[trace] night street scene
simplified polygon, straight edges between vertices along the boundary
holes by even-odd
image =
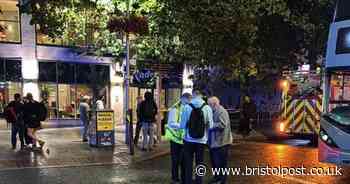
[[[350,0],[0,0],[0,184],[256,184],[350,184]]]

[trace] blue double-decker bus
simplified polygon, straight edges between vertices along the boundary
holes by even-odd
[[[323,105],[322,109],[323,114],[321,118],[319,137],[319,161],[328,162],[339,164],[350,164],[350,0],[338,0],[334,16],[333,22],[331,23],[328,41],[324,76],[323,91]]]

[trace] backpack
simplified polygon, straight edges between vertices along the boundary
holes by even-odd
[[[4,110],[4,115],[7,122],[9,123],[13,123],[17,121],[17,117],[14,107],[6,107],[5,112]]]
[[[141,117],[142,115],[142,120],[147,121],[154,121],[156,113],[157,113],[156,110],[157,112],[156,108],[156,104],[152,101],[144,101],[141,106],[141,112],[142,110]]]
[[[201,107],[197,108],[192,104],[189,104],[192,109],[192,111],[190,115],[189,121],[187,125],[188,126],[188,130],[190,137],[197,139],[203,138],[205,134],[206,123],[205,122],[204,114],[202,110],[203,108],[206,104],[204,102],[203,105]]]

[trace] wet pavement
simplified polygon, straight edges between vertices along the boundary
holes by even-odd
[[[62,183],[74,184],[77,183],[128,183],[151,184],[164,184],[169,183],[170,173],[170,158],[168,154],[164,156],[145,161],[130,162],[129,164],[113,165],[87,166],[74,166],[46,168],[30,168],[10,170],[0,170],[0,183],[18,183],[22,184],[47,183],[51,184]],[[230,150],[230,159],[229,163],[230,167],[243,168],[247,166],[252,167],[265,166],[276,167],[280,166],[287,167],[299,167],[303,166],[308,169],[312,167],[320,167],[327,168],[336,166],[331,164],[319,163],[317,159],[317,149],[308,147],[297,147],[277,144],[249,142],[241,142],[232,146]],[[327,184],[332,183],[347,184],[350,180],[350,167],[342,167],[342,176],[288,176],[284,177],[280,176],[229,176],[229,183],[255,183],[278,184],[282,183],[289,184]],[[207,183],[210,177],[210,173],[205,176],[205,183]],[[208,154],[206,154],[206,162],[209,162]]]
[[[163,184],[170,183],[170,161],[168,145],[164,144],[159,145],[153,153],[144,153],[137,150],[136,155],[132,158],[128,153],[128,149],[123,143],[123,134],[117,134],[117,141],[115,149],[104,149],[92,148],[80,141],[80,137],[79,128],[67,128],[63,129],[51,129],[43,130],[40,135],[48,141],[49,154],[40,152],[18,151],[11,151],[10,144],[3,140],[8,140],[9,131],[0,131],[0,184],[47,184],[66,183],[70,184],[85,183],[91,184],[108,183],[128,183],[151,184]],[[313,167],[332,168],[336,165],[322,163],[318,162],[317,153],[317,149],[303,144],[306,141],[300,140],[286,140],[282,142],[271,143],[264,143],[263,140],[256,142],[255,140],[249,141],[240,140],[235,141],[234,145],[231,147],[229,157],[229,166],[233,168],[239,168],[243,170],[247,167],[253,168],[260,167],[281,167],[297,168],[304,167],[308,170]],[[229,177],[229,183],[255,183],[278,184],[282,183],[291,184],[323,184],[334,183],[345,184],[350,183],[350,168],[343,166],[341,170],[342,176],[300,176],[288,175],[284,177],[278,175],[274,176],[256,176],[248,176],[238,175]],[[210,171],[209,157],[207,152],[206,154],[207,172],[204,183],[207,183],[211,176]]]
[[[10,142],[10,131],[6,130],[0,130],[0,171],[7,170],[12,170],[26,168],[36,168],[59,167],[84,166],[109,165],[126,165],[135,160],[142,160],[146,158],[151,158],[160,154],[166,153],[169,151],[166,143],[159,144],[154,150],[153,152],[148,152],[146,153],[136,150],[135,155],[131,158],[127,145],[125,145],[123,126],[116,127],[116,142],[114,148],[110,147],[100,148],[92,147],[81,141],[81,127],[71,128],[45,129],[41,130],[38,134],[40,138],[46,141],[43,151],[39,150],[33,151],[29,149],[21,150],[20,149],[12,150]]]
[[[46,144],[43,151],[39,150],[33,151],[29,149],[21,150],[12,150],[9,141],[10,131],[0,131],[0,170],[21,168],[26,167],[42,167],[55,166],[78,165],[83,164],[109,163],[122,164],[128,162],[128,149],[123,143],[120,136],[117,135],[117,140],[114,148],[91,148],[88,144],[81,141],[80,134],[80,128],[67,128],[63,129],[45,129],[39,132],[39,137],[46,141]]]

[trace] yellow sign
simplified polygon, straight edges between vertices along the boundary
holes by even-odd
[[[113,129],[114,121],[113,119],[114,115],[113,111],[100,111],[102,112],[97,112],[97,131],[112,131]]]

